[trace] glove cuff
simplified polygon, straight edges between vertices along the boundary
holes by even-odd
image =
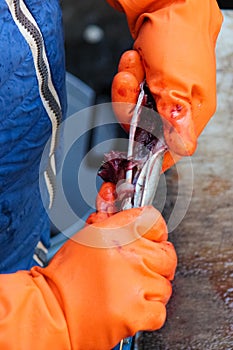
[[[137,37],[140,29],[147,16],[152,13],[167,7],[174,6],[188,6],[201,12],[204,4],[203,0],[182,0],[184,1],[176,0],[122,0],[106,0],[110,5],[117,10],[126,14],[127,19],[129,28],[134,41]],[[217,21],[216,14],[216,9],[219,13],[219,28],[222,21],[222,16],[217,3],[216,0],[205,0],[205,6],[208,6],[212,12],[216,22]],[[216,38],[219,30],[216,30]]]
[[[175,4],[179,1],[175,0],[139,0],[141,1],[135,0],[106,0],[110,5],[117,10],[126,14],[127,19],[129,28],[133,39],[136,39],[141,26],[142,25],[147,14],[152,13],[160,9],[171,6],[173,4]],[[184,0],[183,2],[188,2]]]

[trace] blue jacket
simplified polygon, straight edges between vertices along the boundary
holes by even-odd
[[[0,146],[0,273],[6,273],[29,268],[37,263],[33,258],[35,249],[39,242],[48,248],[50,234],[49,221],[41,199],[39,184],[39,170],[41,157],[44,147],[52,132],[51,122],[41,96],[38,80],[38,75],[29,44],[20,30],[17,20],[24,21],[23,9],[19,8],[19,0],[14,0],[15,19],[9,8],[6,0],[0,0]],[[61,114],[64,118],[66,107],[65,76],[64,51],[61,10],[59,6],[59,0],[25,0],[24,3],[35,20],[42,34],[44,41],[45,50],[51,71],[51,76],[53,84],[58,96],[61,108]],[[43,85],[41,89],[46,91],[47,87]],[[33,24],[31,29],[35,30]],[[45,69],[42,64],[41,69]]]

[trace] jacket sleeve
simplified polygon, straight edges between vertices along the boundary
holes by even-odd
[[[39,270],[36,266],[29,271],[21,271],[10,274],[4,274],[0,275],[0,349],[13,349],[17,350],[23,349],[27,350],[52,349],[56,348],[69,350],[71,347],[67,325],[65,317],[61,307],[49,283],[42,273],[43,269]]]

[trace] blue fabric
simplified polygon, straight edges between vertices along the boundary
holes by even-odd
[[[32,259],[35,247],[40,239],[48,248],[50,234],[49,221],[41,200],[39,185],[39,168],[41,156],[45,145],[51,134],[51,123],[40,98],[35,70],[31,52],[28,45],[15,24],[4,0],[0,0],[0,142],[0,273],[14,272],[21,269],[27,269],[36,264]],[[52,79],[60,99],[64,115],[66,108],[65,73],[63,36],[61,11],[58,0],[26,0],[25,3],[36,20],[44,38],[47,54],[51,69]]]

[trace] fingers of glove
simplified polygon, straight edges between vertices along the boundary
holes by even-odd
[[[107,229],[112,228],[123,228],[131,230],[134,238],[139,238],[142,236],[147,239],[159,242],[167,239],[167,227],[165,222],[158,210],[157,210],[152,206],[147,206],[140,208],[134,208],[126,210],[119,212],[114,215],[110,217],[105,221],[101,223],[97,223],[94,227],[102,227]]]
[[[163,99],[156,98],[157,107],[158,111],[162,118],[163,124],[164,135],[165,141],[169,149],[179,156],[191,156],[194,152],[196,148],[197,144],[197,136],[194,124],[191,108],[190,104],[185,101],[183,101],[179,98],[171,96],[165,96],[163,93]]]
[[[165,153],[162,166],[162,172],[164,172],[178,162],[181,158],[182,157],[176,154],[170,150],[169,150]]]
[[[116,74],[113,79],[112,84],[111,92],[112,106],[114,112],[117,118],[122,125],[125,129],[125,130],[129,131],[129,126],[138,97],[140,91],[140,87],[138,81],[134,75],[131,72],[123,71]]]
[[[138,220],[137,225],[137,230],[140,236],[143,236],[145,239],[150,240],[154,242],[159,242],[167,240],[168,236],[167,225],[160,212],[152,206],[148,206],[143,208],[142,214],[141,216],[141,220]]]
[[[172,294],[172,289],[171,282],[166,278],[157,273],[153,273],[153,275],[146,275],[146,277],[144,277],[144,281],[141,281],[141,286],[143,286],[144,291],[143,296],[145,301],[157,301],[161,302],[166,305],[170,298]]]
[[[102,221],[95,222],[79,232],[77,236],[77,240],[82,243],[88,245],[102,247],[111,247],[127,245],[141,238],[144,234],[148,240],[158,241],[163,241],[167,239],[167,232],[166,225],[159,212],[151,206],[147,206],[142,208],[134,208],[122,211],[115,214]],[[76,235],[71,238],[76,241]],[[128,249],[131,249],[130,245]]]
[[[98,194],[96,200],[96,212],[90,214],[86,220],[86,224],[90,225],[99,222],[101,222],[105,220],[110,216],[114,214],[117,210],[115,203],[116,196],[115,193],[115,184],[108,182],[104,182],[101,186]]]
[[[122,313],[120,314],[121,322],[128,324],[129,332],[128,336],[134,334],[139,331],[144,330],[153,330],[158,329],[164,324],[166,316],[166,310],[165,306],[170,298],[172,293],[172,289],[171,284],[167,279],[155,273],[149,276],[144,276],[136,281],[136,282],[132,287],[132,291],[131,300],[127,314],[125,314],[125,320],[122,319],[123,316]]]
[[[142,320],[143,324],[143,330],[151,331],[160,329],[164,324],[166,319],[166,308],[164,304],[160,302],[156,301],[149,301],[147,307],[148,311],[145,318]]]
[[[134,317],[134,319],[130,324],[130,335],[133,335],[139,331],[148,331],[157,330],[161,328],[164,324],[166,319],[166,309],[165,304],[159,301],[151,301],[147,300],[149,301],[144,302],[144,307],[143,312],[138,313],[137,317]]]
[[[155,99],[159,114],[168,122],[165,126],[165,137],[170,149],[181,156],[193,153],[196,147],[196,139],[214,112],[216,104],[216,89],[215,45],[210,28],[212,27],[211,23],[215,23],[213,30],[215,40],[220,27],[219,10],[213,11],[213,2],[217,8],[216,1],[203,2],[191,0],[178,5],[166,7],[159,11],[145,15],[147,20],[142,23],[134,48],[139,51],[146,70],[146,80],[150,90]],[[193,10],[201,5],[203,10],[198,12],[198,16],[194,19]],[[187,51],[189,54],[187,60]]]
[[[108,213],[106,219],[101,215],[100,221],[98,217],[100,212],[88,219],[88,221],[91,225],[86,226],[84,230],[79,231],[78,234],[73,236],[72,239],[81,243],[88,246],[106,248],[121,247],[132,242],[136,240],[140,237],[138,232],[136,224],[141,213],[143,209],[141,208],[133,208],[133,209],[122,211],[110,216]]]
[[[95,223],[104,221],[105,220],[109,217],[109,214],[106,212],[95,212],[91,214],[90,214],[86,220],[86,224],[89,225],[91,225]]]
[[[143,263],[147,271],[155,272],[165,277],[170,280],[173,280],[175,272],[177,265],[177,257],[176,252],[172,243],[167,241],[159,242],[153,242],[147,240],[143,239],[137,242],[138,243],[136,251],[142,258]]]
[[[146,80],[150,90],[155,100],[158,111],[162,118],[164,127],[164,134],[165,140],[169,148],[175,153],[181,156],[192,155],[196,148],[197,136],[193,119],[192,108],[192,88],[189,84],[193,83],[193,79],[187,80],[182,82],[179,74],[184,70],[183,66],[177,68],[178,72],[174,72],[169,67],[173,65],[171,48],[175,43],[170,43],[166,46],[164,43],[162,47],[163,52],[169,52],[168,58],[164,59],[164,55],[157,53],[156,55],[153,49],[151,51],[151,42],[142,40],[145,37],[150,37],[156,30],[155,25],[149,25],[149,23],[145,23],[141,28],[140,35],[135,43],[135,48],[139,49],[142,56],[145,67],[151,67],[146,69]],[[155,35],[156,39],[156,46],[160,47],[160,37]],[[184,71],[181,76],[186,76]],[[165,40],[165,32],[162,39]]]
[[[118,72],[129,72],[133,74],[137,80],[139,84],[144,81],[145,77],[145,72],[144,67],[142,63],[141,58],[139,54],[136,50],[128,50],[123,53],[120,59],[118,67]]]
[[[112,84],[112,95],[113,109],[116,116],[126,131],[129,131],[129,125],[132,117],[133,111],[137,102],[138,97],[140,90],[140,84],[145,78],[145,71],[139,53],[135,50],[128,50],[123,53],[120,59],[118,67],[118,74],[114,78]]]
[[[111,213],[115,213],[117,210],[115,205],[116,195],[116,191],[115,193],[116,188],[115,184],[114,184],[110,182],[104,182],[101,186],[96,199],[96,210],[102,212]]]

